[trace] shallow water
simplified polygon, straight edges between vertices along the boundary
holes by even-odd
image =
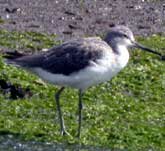
[[[27,141],[23,141],[17,138],[15,138],[11,135],[5,135],[0,136],[0,151],[110,151],[110,149],[106,149],[98,147],[86,146],[72,145],[66,146],[68,145],[53,143],[43,142]]]

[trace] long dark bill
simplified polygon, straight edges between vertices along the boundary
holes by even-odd
[[[140,44],[136,42],[133,42],[134,46],[135,47],[136,47],[149,52],[155,54],[159,55],[161,58],[161,60],[165,60],[165,56],[164,56],[160,53],[155,51]]]

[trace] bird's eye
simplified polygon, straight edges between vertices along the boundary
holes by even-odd
[[[125,34],[123,34],[124,37],[129,39],[129,37]]]

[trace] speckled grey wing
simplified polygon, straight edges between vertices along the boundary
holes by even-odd
[[[105,49],[109,49],[110,48],[107,43],[103,41],[99,38],[85,38],[83,39],[75,40],[64,43],[62,45],[55,47],[52,48],[48,51],[44,53],[22,57],[15,60],[15,62],[21,66],[29,68],[33,68],[38,67],[51,73],[68,75],[72,73],[77,72],[82,69],[89,65],[91,61],[95,62],[97,59],[101,58]]]
[[[20,57],[14,56],[16,54],[10,54],[9,56],[5,56],[6,60],[6,63],[10,64],[14,64],[14,65],[23,67],[24,68],[32,68],[41,66],[44,59],[44,54],[42,53],[38,54],[28,55],[25,55]]]
[[[100,39],[94,39],[96,38],[91,39],[87,38],[85,39],[84,39],[68,42],[61,45],[57,47],[53,48],[47,53],[45,54],[43,63],[42,68],[43,69],[49,72],[57,74],[61,74],[68,75],[72,73],[77,72],[82,69],[89,65],[90,61],[95,61],[100,58],[102,57],[102,52],[101,47],[96,47],[100,42],[100,45],[106,44]]]

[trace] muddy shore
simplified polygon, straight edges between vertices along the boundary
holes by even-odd
[[[14,30],[21,31],[28,31],[43,32],[51,34],[55,34],[59,35],[59,40],[67,40],[74,37],[99,35],[107,31],[112,26],[119,24],[123,24],[129,26],[133,31],[135,35],[141,35],[145,36],[150,35],[156,33],[165,33],[165,1],[163,0],[112,0],[49,0],[0,0],[0,29]]]

